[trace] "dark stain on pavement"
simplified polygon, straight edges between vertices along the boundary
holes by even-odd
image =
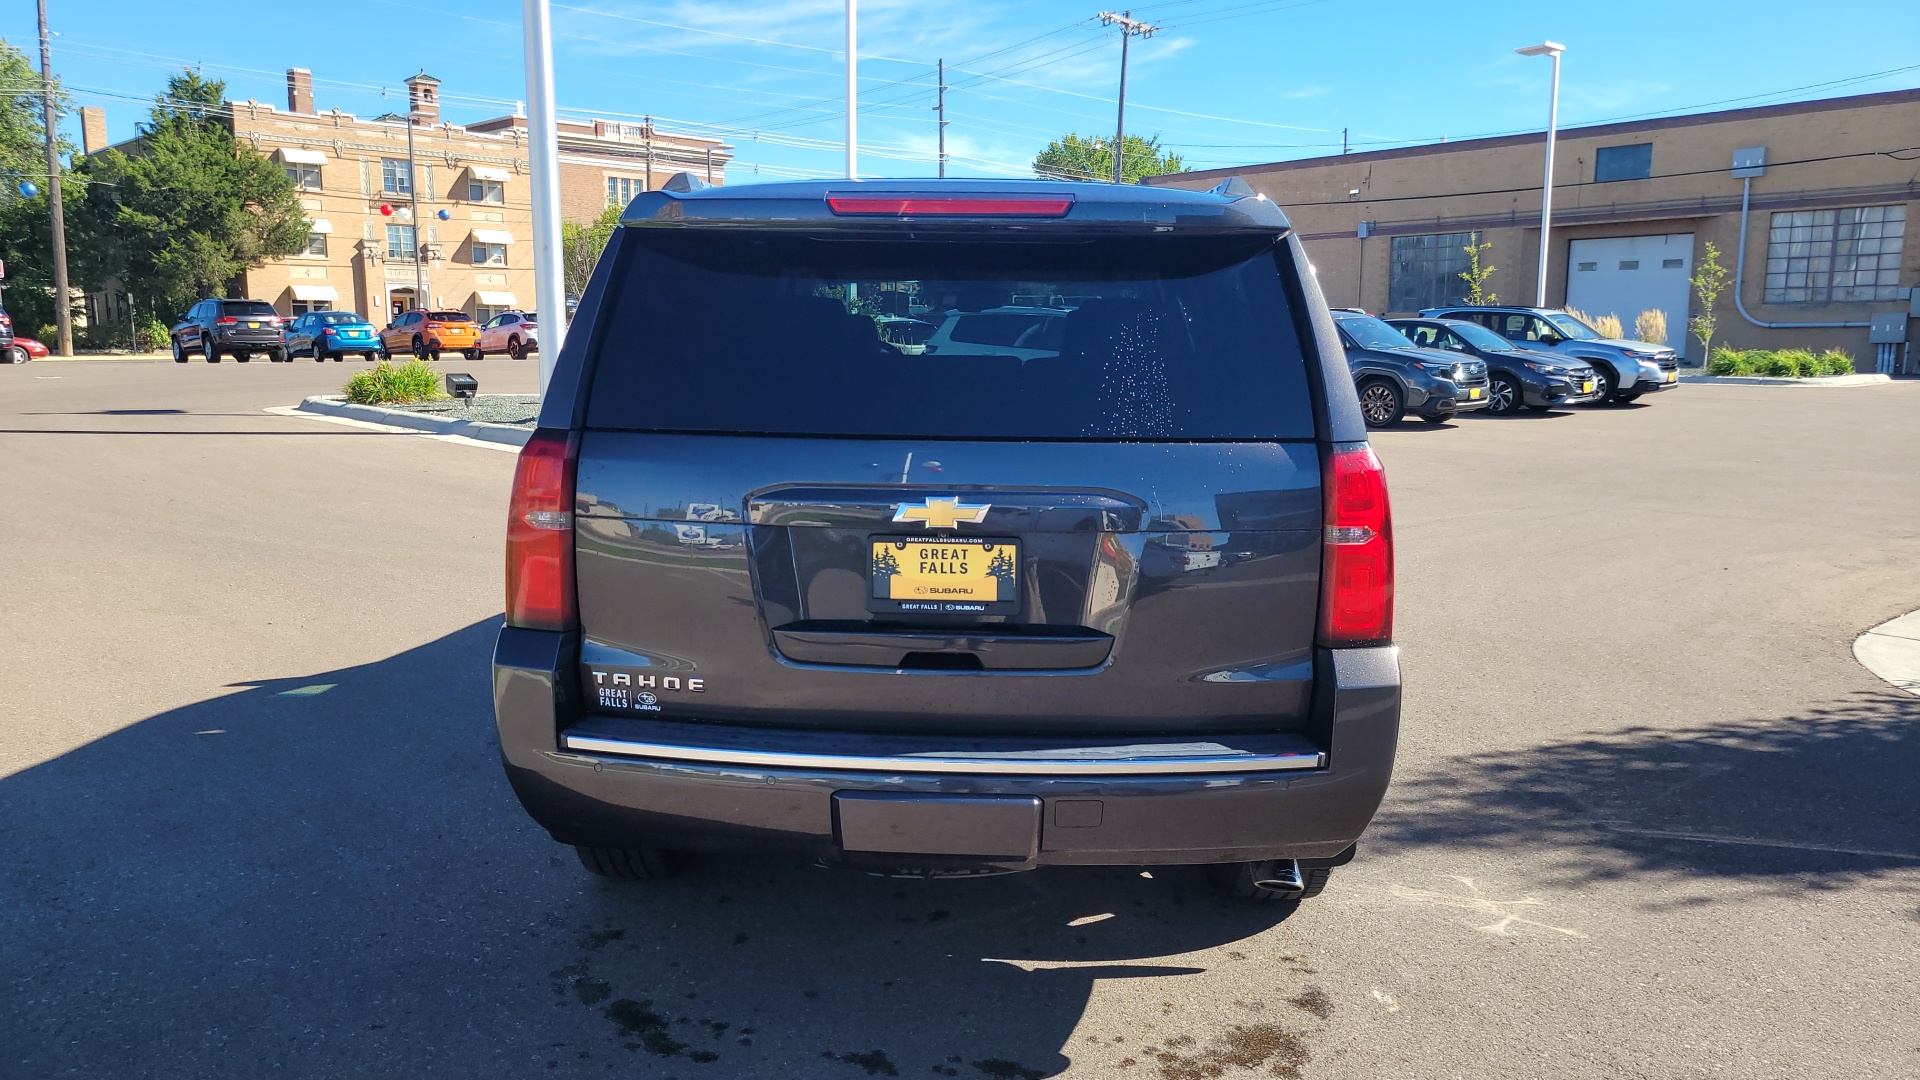
[[[856,1052],[836,1053],[832,1051],[822,1051],[822,1057],[862,1067],[868,1076],[881,1075],[895,1078],[900,1074],[884,1050],[876,1049],[864,1053]]]
[[[1197,1042],[1192,1036],[1180,1036],[1167,1040],[1164,1048],[1148,1047],[1145,1052],[1159,1065],[1162,1080],[1208,1080],[1226,1075],[1228,1068],[1251,1070],[1266,1067],[1269,1075],[1283,1077],[1299,1075],[1299,1069],[1310,1057],[1299,1036],[1276,1024],[1237,1025],[1219,1036],[1204,1048],[1192,1051]]]
[[[1322,988],[1315,986],[1307,989],[1298,995],[1288,999],[1288,1003],[1322,1020],[1329,1019],[1334,1011],[1333,1003]]]

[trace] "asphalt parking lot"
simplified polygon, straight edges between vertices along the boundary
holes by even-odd
[[[1291,918],[1215,896],[1197,872],[1072,869],[974,881],[897,882],[774,860],[705,860],[674,881],[636,888],[590,878],[519,811],[496,762],[486,667],[498,614],[508,453],[262,413],[338,387],[348,365],[38,363],[0,369],[0,610],[8,613],[0,696],[0,1076],[817,1077],[1613,1077],[1920,1076],[1914,964],[1920,948],[1920,700],[1896,693],[1853,662],[1854,635],[1920,605],[1920,383],[1841,389],[1685,385],[1630,407],[1403,427],[1376,437],[1395,498],[1407,702],[1396,786],[1356,860]],[[528,392],[535,365],[490,360],[476,366],[485,392]]]

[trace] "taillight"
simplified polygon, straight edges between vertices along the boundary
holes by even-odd
[[[4,314],[0,314],[0,327],[12,327],[12,322],[10,316]]]
[[[324,336],[337,336],[337,330],[332,327],[325,327],[323,331]]]
[[[217,319],[217,325],[224,325],[237,324],[238,320],[236,317],[228,316],[224,316]]]
[[[1320,611],[1318,638],[1322,647],[1343,648],[1390,644],[1392,637],[1394,570],[1388,493],[1381,465],[1369,446],[1333,449],[1326,457],[1323,475],[1325,508]]]
[[[1064,217],[1073,206],[1074,199],[1071,195],[1030,197],[1012,196],[880,195],[844,195],[828,194],[827,201],[832,213],[843,216],[942,216],[975,217],[1003,216],[1018,217]]]
[[[573,514],[578,436],[551,429],[538,429],[520,452],[512,487],[506,549],[506,621],[510,626],[548,630],[572,629],[576,621]]]
[[[427,329],[440,329],[444,328],[442,323],[429,321],[425,325]]]

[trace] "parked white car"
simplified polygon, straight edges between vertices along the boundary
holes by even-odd
[[[947,315],[942,324],[925,343],[925,354],[952,353],[971,355],[1016,356],[1023,360],[1056,356],[1060,352],[1066,308],[1030,306],[1001,306],[974,312],[958,312]]]
[[[484,354],[504,352],[514,359],[522,359],[538,349],[536,313],[512,311],[495,316],[482,325],[480,337],[480,351]]]

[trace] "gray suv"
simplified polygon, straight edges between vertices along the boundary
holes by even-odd
[[[493,698],[507,776],[527,812],[596,874],[641,879],[670,871],[687,851],[786,852],[832,864],[907,875],[982,874],[1057,865],[1211,864],[1241,895],[1290,903],[1315,894],[1351,855],[1386,791],[1396,747],[1402,682],[1392,632],[1393,555],[1385,479],[1367,440],[1337,335],[1288,219],[1237,180],[1212,191],[1036,181],[867,181],[708,186],[685,174],[628,205],[586,289],[514,477],[507,528],[507,605],[493,661]],[[909,352],[879,335],[879,319],[994,311],[1036,296],[1065,298],[1051,349]]]
[[[1464,412],[1487,408],[1491,399],[1487,364],[1479,359],[1419,346],[1386,322],[1355,309],[1337,309],[1332,313],[1357,392],[1363,419],[1369,428],[1391,427],[1410,412],[1430,424],[1440,424]]]
[[[1422,318],[1464,320],[1485,326],[1526,350],[1547,352],[1584,360],[1593,366],[1599,382],[1599,401],[1631,402],[1645,394],[1669,388],[1678,382],[1678,354],[1670,347],[1643,342],[1603,338],[1598,332],[1568,312],[1553,309],[1506,307],[1453,307],[1424,309],[1419,313]]]

